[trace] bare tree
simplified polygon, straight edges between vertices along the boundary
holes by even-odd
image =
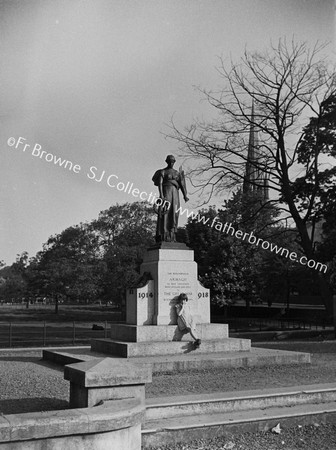
[[[326,46],[317,44],[312,49],[305,43],[287,42],[281,39],[276,46],[271,44],[270,49],[262,53],[251,53],[246,50],[244,56],[238,64],[231,62],[230,69],[226,68],[222,59],[218,71],[225,81],[225,87],[217,92],[203,90],[207,100],[218,112],[218,118],[210,123],[197,121],[182,132],[172,123],[172,130],[169,136],[180,142],[182,155],[191,160],[189,174],[194,186],[198,188],[208,202],[214,195],[243,182],[246,167],[248,138],[251,126],[259,133],[258,156],[252,163],[257,171],[267,176],[271,193],[269,203],[276,204],[283,212],[283,218],[289,218],[294,222],[300,237],[300,243],[307,258],[313,258],[314,252],[313,244],[308,232],[308,226],[320,186],[321,155],[326,152],[326,148],[318,143],[318,139],[304,164],[300,163],[298,153],[304,134],[303,128],[311,117],[320,117],[323,113],[323,104],[328,98],[336,93],[336,78],[334,72],[323,55]],[[314,186],[309,193],[304,211],[301,203],[296,201],[294,185],[298,176],[312,180]],[[255,114],[251,115],[251,104]]]
[[[248,138],[251,126],[259,133],[258,157],[252,163],[257,170],[268,177],[270,190],[277,194],[277,199],[270,199],[271,203],[282,201],[282,207],[294,221],[300,234],[302,246],[307,256],[312,256],[312,247],[306,227],[317,192],[312,192],[305,213],[300,215],[291,187],[300,173],[300,177],[312,170],[319,171],[322,148],[317,147],[308,164],[303,165],[298,163],[298,148],[304,134],[303,127],[311,116],[319,116],[322,112],[321,105],[328,97],[336,92],[336,79],[325,60],[317,58],[326,46],[316,46],[310,50],[306,43],[298,44],[292,41],[289,45],[284,41],[280,40],[277,46],[263,53],[245,53],[240,64],[231,64],[230,70],[225,69],[223,61],[219,71],[226,82],[226,87],[219,92],[202,91],[211,105],[215,107],[219,113],[219,118],[211,123],[196,122],[184,131],[177,129],[173,123],[170,136],[182,143],[181,149],[184,156],[192,160],[189,175],[194,184],[209,200],[212,196],[243,181],[246,167]],[[254,115],[251,117],[251,107],[254,103]],[[315,177],[317,191],[318,177]]]

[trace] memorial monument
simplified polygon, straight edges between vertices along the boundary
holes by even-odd
[[[156,171],[152,179],[155,185],[158,186],[160,199],[162,200],[162,204],[158,208],[158,216],[156,232],[156,242],[176,242],[176,235],[178,224],[180,202],[179,195],[179,190],[181,190],[186,203],[188,201],[186,185],[183,171],[181,167],[179,172],[174,169],[173,167],[176,161],[173,155],[168,155],[166,159],[167,167]]]
[[[140,269],[140,276],[138,282],[127,290],[126,299],[126,323],[112,325],[110,339],[99,339],[92,342],[92,350],[118,355],[124,357],[163,355],[172,355],[194,351],[200,353],[231,351],[248,351],[250,347],[250,340],[228,339],[228,326],[224,324],[210,324],[210,291],[199,282],[197,264],[194,260],[194,251],[185,244],[176,241],[176,234],[179,220],[178,211],[180,204],[180,190],[185,202],[188,201],[186,184],[182,168],[178,171],[174,169],[175,159],[173,155],[168,155],[166,159],[167,166],[156,171],[152,179],[159,191],[161,205],[156,207],[157,216],[156,244],[146,251]],[[187,329],[183,331],[178,327],[176,306],[179,296],[183,292],[188,298],[188,306],[195,325],[194,334],[197,335],[197,346]]]

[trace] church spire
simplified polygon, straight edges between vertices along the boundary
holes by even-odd
[[[255,124],[254,102],[252,102],[251,112],[250,127],[248,148],[247,155],[246,167],[243,185],[243,194],[255,193],[259,192],[261,193],[262,201],[267,201],[269,198],[269,188],[267,176],[263,174],[260,168],[260,158],[258,134]]]
[[[250,128],[248,148],[246,166],[243,189],[244,193],[250,192],[254,192],[257,188],[256,183],[258,179],[258,170],[256,166],[258,157],[258,136],[257,131],[255,128],[254,103],[252,103],[250,124]]]

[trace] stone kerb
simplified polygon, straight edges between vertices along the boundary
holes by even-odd
[[[57,411],[39,412],[21,414],[5,415],[0,417],[0,450],[43,450],[47,448],[51,450],[62,450],[68,448],[72,450],[103,450],[107,449],[130,450],[141,450],[141,424],[144,419],[145,407],[138,399],[128,399],[103,402],[100,406],[83,409],[73,409]]]
[[[152,375],[151,368],[147,365],[136,365],[129,362],[120,362],[113,358],[103,358],[67,365],[64,370],[64,378],[70,381],[70,407],[75,408],[83,408],[95,406],[101,401],[112,399],[135,398],[139,400],[143,405],[145,402],[145,384],[152,381]]]

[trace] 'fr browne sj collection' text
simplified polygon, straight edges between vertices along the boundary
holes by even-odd
[[[103,181],[111,188],[115,188],[120,191],[130,194],[134,197],[158,206],[162,205],[162,200],[153,192],[148,193],[137,188],[134,188],[134,184],[129,181],[125,183],[121,181],[118,182],[119,177],[115,174],[107,174],[105,170],[100,170],[95,166],[91,166],[86,173],[87,178],[99,183]],[[64,159],[42,149],[41,145],[37,143],[33,145],[28,144],[26,138],[20,137],[17,139],[11,136],[7,141],[8,146],[31,154],[32,156],[50,163],[77,174],[82,171],[82,167],[78,164],[76,164],[69,160]]]

